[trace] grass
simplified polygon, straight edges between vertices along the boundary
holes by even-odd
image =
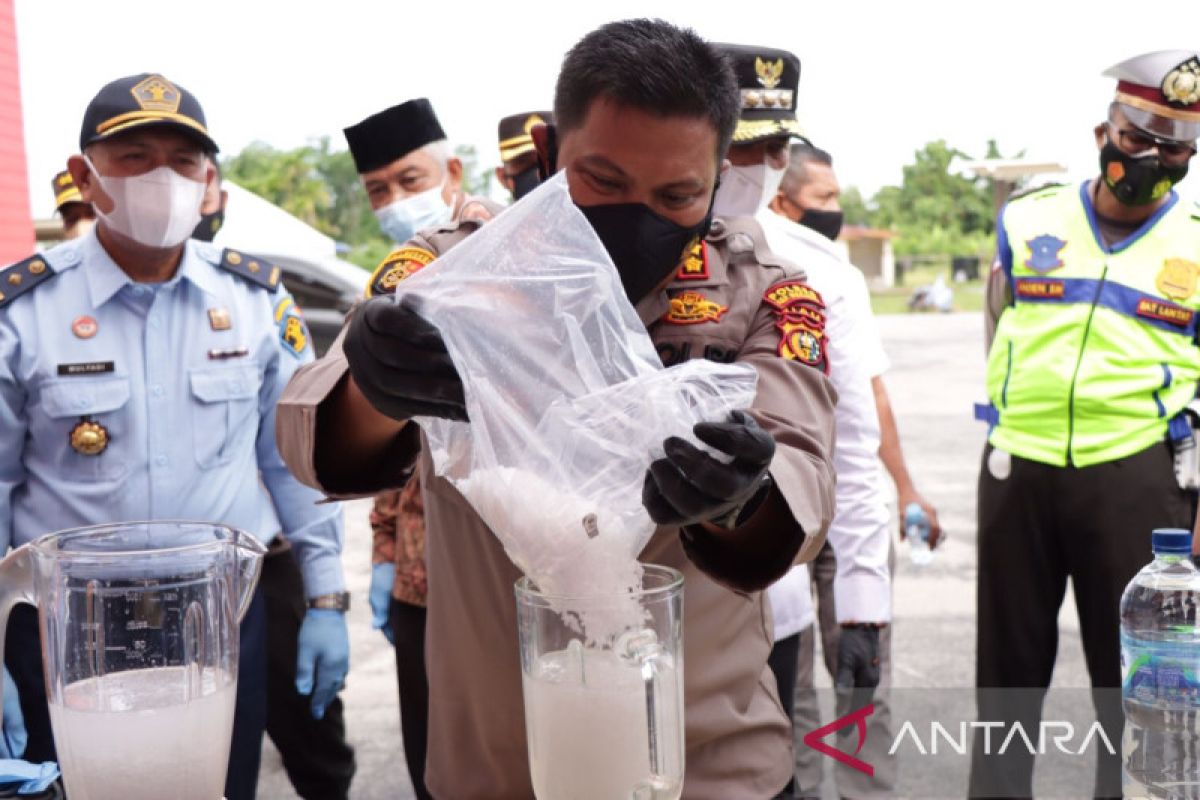
[[[932,313],[930,312],[909,312],[907,305],[909,299],[917,288],[932,284],[938,275],[942,276],[954,293],[953,307],[955,311],[981,311],[984,306],[984,281],[976,280],[958,283],[951,279],[948,259],[944,261],[922,264],[903,275],[903,285],[891,288],[873,289],[871,296],[872,310],[878,314]]]

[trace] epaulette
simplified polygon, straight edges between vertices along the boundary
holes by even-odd
[[[1007,198],[1009,202],[1037,195],[1044,196],[1050,196],[1068,184],[1061,182],[1049,182],[1026,188],[1011,193]]]
[[[254,284],[271,291],[277,288],[281,279],[281,268],[263,259],[228,248],[222,251],[218,266]]]
[[[754,262],[761,266],[777,268],[790,277],[803,279],[807,276],[801,268],[788,259],[772,251],[768,245],[766,236],[760,224],[752,217],[736,217],[714,220],[706,240],[714,244],[725,240],[729,263]]]
[[[408,245],[393,251],[382,261],[372,274],[366,290],[366,297],[372,297],[380,295],[393,294],[400,282],[426,266],[437,258],[430,250],[418,246]]]
[[[0,272],[0,308],[7,306],[12,301],[53,277],[57,273],[43,255],[37,254],[14,264]]]

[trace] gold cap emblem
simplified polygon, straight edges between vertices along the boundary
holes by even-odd
[[[777,59],[775,62],[765,61],[760,57],[756,57],[755,68],[758,82],[764,87],[768,89],[773,89],[777,87],[781,80],[784,67],[784,61],[782,57]]]
[[[101,424],[85,418],[78,423],[70,432],[70,444],[75,451],[86,456],[97,456],[105,450],[109,442],[108,431]]]
[[[1192,58],[1173,69],[1164,79],[1161,88],[1163,95],[1169,102],[1184,105],[1190,105],[1200,102],[1200,59]]]
[[[177,113],[181,100],[181,92],[165,78],[158,74],[148,76],[129,90],[143,111]]]
[[[544,120],[537,114],[531,114],[526,120],[523,127],[525,133],[531,135],[532,128],[537,125],[544,124]]]

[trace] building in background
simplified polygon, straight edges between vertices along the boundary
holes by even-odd
[[[29,200],[29,193],[18,60],[15,12],[15,0],[0,0],[0,266],[25,258],[33,252],[35,239]]]

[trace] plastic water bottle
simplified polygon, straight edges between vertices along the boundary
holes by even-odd
[[[1200,604],[1200,573],[1190,559],[1192,532],[1179,529],[1158,529],[1152,533],[1154,560],[1137,574],[1124,591],[1120,604],[1121,638],[1122,697],[1126,721],[1121,751],[1124,762],[1123,791],[1124,797],[1200,797],[1200,630],[1197,626],[1197,609]]]
[[[914,502],[906,506],[904,514],[904,522],[906,538],[909,544],[911,561],[914,565],[921,566],[929,564],[934,558],[934,554],[929,545],[929,539],[931,527],[928,517],[920,505]]]

